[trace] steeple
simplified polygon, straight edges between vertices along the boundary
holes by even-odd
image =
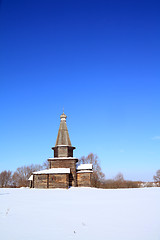
[[[67,130],[66,120],[67,116],[63,113],[65,112],[62,113],[60,117],[61,119],[60,125],[57,138],[55,146],[65,145],[66,146],[72,146],[71,143],[69,136],[68,129]]]
[[[58,133],[56,142],[55,147],[51,148],[54,150],[54,157],[59,157],[57,158],[64,157],[73,157],[73,150],[76,148],[72,146],[71,143],[69,136],[68,129],[67,130],[66,119],[67,117],[64,113],[60,115],[61,120],[60,125]]]

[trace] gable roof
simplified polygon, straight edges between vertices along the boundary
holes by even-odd
[[[31,175],[28,180],[31,181],[33,181],[33,175]]]

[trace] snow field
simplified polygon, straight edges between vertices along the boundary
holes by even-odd
[[[5,240],[60,240],[64,239],[67,240],[71,239],[92,240],[118,240],[160,240],[160,222],[159,218],[160,214],[160,209],[159,205],[160,199],[160,188],[152,188],[107,190],[90,188],[70,188],[69,190],[61,189],[36,189],[22,188],[20,189],[0,189],[0,239]]]

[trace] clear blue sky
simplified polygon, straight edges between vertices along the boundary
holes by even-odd
[[[152,0],[117,1],[85,0],[78,1],[62,0],[53,1],[29,0],[1,0],[0,5],[0,146],[0,171],[9,169],[14,171],[17,167],[33,163],[41,164],[53,154],[51,148],[55,143],[60,121],[59,117],[64,106],[67,117],[67,123],[72,144],[76,148],[74,156],[79,157],[93,152],[99,156],[102,168],[107,178],[112,178],[119,172],[123,172],[125,179],[140,180],[152,180],[154,174],[160,167],[160,2]]]

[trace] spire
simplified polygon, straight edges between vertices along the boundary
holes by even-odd
[[[62,113],[60,117],[61,119],[60,125],[57,138],[55,146],[63,145],[64,147],[64,145],[67,146],[72,146],[71,143],[69,136],[68,129],[67,130],[66,120],[67,116],[63,113],[65,112]]]

